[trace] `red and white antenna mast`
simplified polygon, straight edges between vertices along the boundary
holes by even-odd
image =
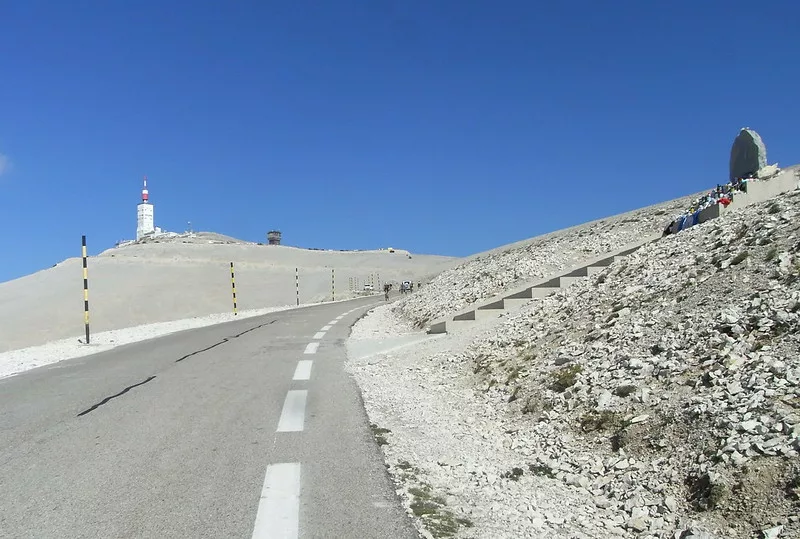
[[[147,178],[145,175],[143,180],[142,199],[142,203],[148,203],[149,201],[149,193],[147,187]]]

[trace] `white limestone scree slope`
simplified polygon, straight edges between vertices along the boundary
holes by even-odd
[[[331,301],[331,270],[334,269],[336,300],[355,296],[349,289],[351,277],[358,278],[361,287],[369,274],[378,275],[382,281],[427,278],[448,267],[455,258],[384,251],[327,251],[255,244],[211,233],[199,233],[153,238],[107,250],[89,259],[89,295],[92,332],[96,332],[232,312],[230,261],[235,263],[238,310],[243,311],[296,304],[295,268],[299,268],[300,300],[302,304]],[[83,333],[83,303],[81,257],[77,256],[45,270],[0,284],[0,353],[67,338],[80,338]]]
[[[505,289],[494,297],[477,301],[460,310],[432,323],[428,327],[428,333],[442,333],[456,329],[461,323],[483,318],[503,315],[537,298],[542,298],[589,276],[601,272],[615,261],[633,253],[644,245],[662,239],[662,232],[648,233],[643,231],[633,242],[606,252],[599,256],[585,258],[573,266],[543,279],[528,280],[521,285]],[[752,180],[746,192],[738,192],[733,201],[726,206],[714,204],[699,212],[698,222],[703,223],[740,208],[771,199],[781,194],[798,189],[800,166],[791,166],[779,172],[775,166],[775,174],[762,180]]]
[[[590,222],[518,242],[472,256],[452,268],[445,270],[420,291],[412,295],[400,304],[403,314],[419,328],[430,326],[478,305],[483,301],[537,280],[548,280],[592,260],[600,260],[619,252],[642,240],[661,233],[673,215],[683,211],[697,195],[692,195]]]
[[[650,243],[545,297],[534,299],[501,317],[476,317],[465,330],[425,338],[416,346],[381,351],[394,329],[397,339],[406,337],[420,321],[405,318],[405,313],[458,312],[446,295],[422,291],[395,304],[379,308],[355,326],[347,346],[364,350],[363,340],[371,338],[376,351],[370,355],[351,353],[348,366],[361,386],[370,421],[389,432],[382,450],[408,510],[425,498],[446,500],[434,513],[416,517],[418,527],[431,531],[443,522],[469,521],[473,527],[459,526],[457,537],[633,537],[778,538],[800,536],[800,415],[796,404],[800,394],[800,251],[800,192],[790,180],[789,190],[758,202],[758,188],[749,191],[756,203],[723,211],[719,218]],[[500,256],[484,258],[487,269],[501,273],[516,266],[546,267],[549,252],[581,250],[586,244],[580,234],[569,233],[536,242],[537,249],[499,248]],[[451,289],[468,291],[476,270],[470,262],[442,274]],[[672,218],[672,212],[656,214],[659,230]],[[478,293],[454,294],[453,304]],[[508,292],[498,283],[495,294]]]

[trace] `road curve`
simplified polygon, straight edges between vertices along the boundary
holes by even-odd
[[[355,319],[377,300],[368,298],[293,310],[182,332],[37,369],[0,381],[0,538],[87,538],[91,537],[204,538],[414,538],[419,537],[401,507],[371,433],[356,384],[343,370],[345,340]]]

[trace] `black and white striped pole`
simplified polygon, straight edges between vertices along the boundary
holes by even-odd
[[[89,308],[88,293],[88,264],[87,257],[86,236],[82,235],[82,256],[83,278],[84,304],[85,343],[90,344]]]
[[[332,268],[331,272],[332,278],[331,285],[332,283],[332,301],[335,301],[335,275],[334,271],[336,271]]]
[[[234,316],[237,316],[237,310],[236,289],[235,284],[234,263],[230,261],[231,282],[232,288],[233,310]]]
[[[296,303],[298,307],[300,303],[299,300],[299,270],[300,269],[296,268],[295,276],[296,288]]]

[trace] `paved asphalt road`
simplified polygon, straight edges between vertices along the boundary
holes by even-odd
[[[418,538],[397,500],[363,408],[356,384],[343,370],[344,342],[355,319],[377,300],[368,298],[276,313],[179,333],[40,368],[0,381],[0,538],[246,538],[287,537],[322,538]]]

